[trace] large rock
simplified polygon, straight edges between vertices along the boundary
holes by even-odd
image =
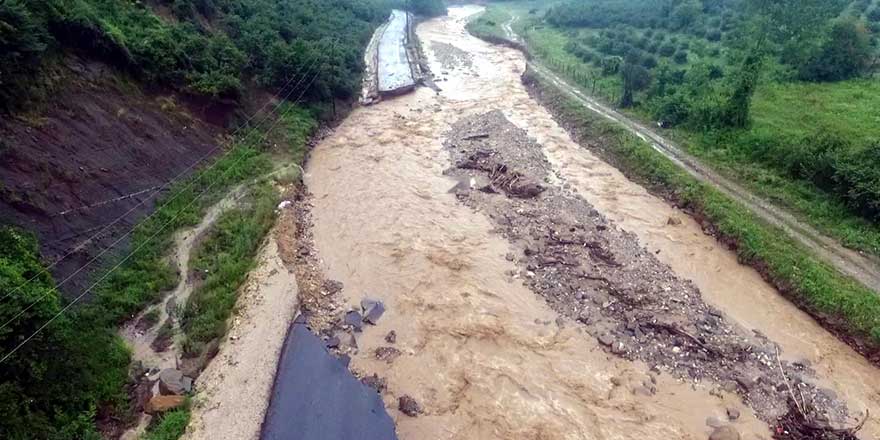
[[[145,412],[149,414],[157,414],[172,410],[173,409],[181,407],[185,402],[186,397],[178,395],[158,395],[152,397],[147,403],[145,407]]]
[[[375,325],[384,313],[385,309],[384,304],[380,301],[368,298],[366,298],[361,301],[361,307],[362,307],[364,316],[363,321],[373,325]]]
[[[722,426],[715,429],[710,436],[708,440],[740,440],[741,437],[738,431],[730,425],[725,425],[727,426]]]
[[[174,369],[165,369],[159,373],[159,390],[161,395],[182,395],[188,393],[192,390],[192,379],[184,375],[180,370]]]

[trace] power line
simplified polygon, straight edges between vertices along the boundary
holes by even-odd
[[[48,326],[69,309],[95,287],[121,266],[136,253],[152,240],[183,213],[187,209],[212,188],[217,181],[211,183],[211,184],[176,214],[144,242],[131,252],[100,278],[87,288],[77,297],[51,318],[0,360],[0,365],[4,362]],[[292,106],[284,111],[276,120],[269,129],[263,134],[262,138],[265,139],[268,135],[278,124],[301,100],[305,93],[318,77],[320,71],[316,71],[307,85],[301,92],[299,96]],[[232,164],[234,165],[241,161],[242,157]],[[56,287],[51,290],[57,290]]]
[[[157,194],[186,175],[198,165],[210,157],[222,147],[219,142],[218,145],[159,188],[155,193],[136,204],[126,212],[105,226],[98,232],[81,242],[88,243],[107,232],[113,226],[133,212]],[[43,273],[47,273],[62,261],[79,251],[80,246],[76,246],[71,250],[48,266],[43,268],[27,280],[3,296],[0,301],[3,301],[30,283]],[[241,125],[231,134],[232,138],[249,125],[251,121],[270,104],[268,100]],[[192,186],[195,180],[182,189],[173,197],[157,208],[141,221],[146,221],[157,212],[170,204],[181,194]],[[298,66],[296,71],[278,92],[279,96],[285,90],[302,71],[301,66]],[[288,91],[282,101],[291,95],[305,78],[307,73]],[[65,279],[62,284],[67,281],[97,259],[93,258],[73,274]],[[268,114],[256,125],[259,126],[269,119]],[[215,161],[202,172],[209,170],[219,162]],[[123,237],[130,235],[134,228],[134,226]],[[108,250],[106,249],[97,256],[101,256]],[[115,246],[119,241],[118,240],[109,247]],[[314,57],[312,64],[318,59]],[[273,111],[280,108],[280,104]]]
[[[120,237],[113,243],[104,249],[90,260],[60,282],[55,285],[53,289],[56,290],[77,275],[87,267],[95,262],[111,249],[125,239],[133,232],[134,227],[125,234]],[[49,292],[48,292],[32,302],[26,307],[19,311],[15,316],[11,318],[0,327],[1,330],[6,327],[32,308],[38,303],[44,299]],[[291,95],[296,88],[295,86],[287,95],[285,99]],[[149,215],[145,220],[149,218],[158,211],[158,209]],[[283,104],[283,99],[275,109],[276,110]],[[195,181],[194,179],[186,189],[188,189]],[[209,169],[217,164],[219,162],[214,162]],[[184,192],[182,189],[175,198]],[[308,74],[306,74],[300,79],[305,79]],[[170,201],[163,206],[163,207],[168,205]],[[302,82],[300,81],[297,86]],[[173,218],[176,219],[177,215]],[[314,61],[312,65],[314,67]],[[268,115],[266,119],[268,121]]]
[[[54,286],[53,290],[56,290],[88,267],[99,259],[111,249],[131,234],[135,230],[133,228],[118,238],[118,239],[76,270]],[[51,290],[37,299],[21,310],[14,316],[0,326],[0,330],[5,328],[24,314],[45,298]],[[287,94],[282,101],[280,101],[273,111],[274,112],[278,110],[284,102],[296,89],[311,72],[317,61],[317,56],[309,67],[309,72],[303,75],[301,79],[297,83]],[[177,193],[175,197],[160,208],[149,215],[144,220],[148,219],[161,209],[167,206],[185,191],[194,184],[197,179],[194,179],[186,188]],[[307,89],[303,89],[300,94],[300,99],[304,94]],[[219,161],[206,168],[210,169],[216,165]],[[311,87],[311,82],[310,84],[305,87]],[[247,140],[249,134],[244,138]],[[268,120],[268,115],[264,120]],[[312,82],[315,82],[313,76]],[[300,102],[298,97],[297,102]],[[277,126],[277,119],[275,124]],[[233,148],[230,153],[235,149]]]

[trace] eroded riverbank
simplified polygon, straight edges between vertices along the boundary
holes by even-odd
[[[740,404],[735,397],[719,398],[710,382],[691,387],[662,374],[654,396],[639,395],[649,369],[608,355],[572,321],[559,321],[544,301],[510,275],[519,269],[505,257],[515,252],[486,217],[458,203],[448,191],[457,183],[442,174],[452,164],[441,143],[450,126],[464,116],[497,109],[541,144],[554,170],[548,183],[574,190],[620,227],[634,234],[679,276],[692,279],[709,302],[746,330],[755,328],[782,346],[782,358],[789,361],[806,359],[818,373],[820,383],[848,402],[851,416],[858,418],[865,409],[877,407],[876,370],[771,290],[753,270],[738,265],[733,255],[719,246],[686,217],[680,225],[667,225],[670,216],[684,217],[582,149],[531,99],[519,80],[525,64],[519,52],[490,46],[466,34],[463,25],[476,8],[453,8],[450,17],[426,22],[417,29],[434,71],[441,73],[440,94],[422,88],[414,94],[355,111],[314,153],[305,179],[313,195],[314,239],[328,277],[343,282],[343,295],[354,304],[366,295],[384,300],[389,309],[379,326],[365,330],[352,366],[363,374],[377,374],[387,379],[386,403],[393,410],[401,394],[413,395],[425,409],[425,415],[414,419],[393,411],[401,438],[498,438],[533,435],[546,438],[633,437],[703,438],[709,433],[706,417],[722,417],[728,406]],[[768,438],[770,431],[747,410],[735,424],[747,438]],[[375,359],[375,349],[389,345],[383,338],[394,329],[402,355],[391,363]],[[751,298],[773,306],[769,311],[757,311]],[[869,422],[864,431],[870,439],[878,427]],[[792,319],[755,319],[781,315]]]

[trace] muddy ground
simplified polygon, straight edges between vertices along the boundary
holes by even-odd
[[[11,223],[35,232],[40,241],[44,258],[51,262],[73,250],[80,249],[53,269],[55,280],[61,280],[81,266],[131,228],[135,223],[153,210],[159,187],[188,168],[200,158],[223,151],[215,149],[229,109],[208,107],[162,91],[146,92],[112,68],[102,63],[72,57],[67,59],[59,74],[66,78],[48,106],[32,108],[27,114],[0,115],[0,222]],[[61,290],[68,294],[79,293],[93,267],[63,286]],[[85,240],[133,208],[132,212],[90,243]]]
[[[463,182],[454,189],[460,201],[486,214],[520,253],[506,256],[517,263],[520,270],[509,275],[545,298],[554,310],[578,322],[610,352],[627,359],[645,361],[655,373],[665,372],[686,381],[713,383],[720,391],[737,392],[771,426],[791,409],[790,400],[794,397],[798,406],[812,410],[811,419],[841,425],[847,423],[847,409],[832,390],[817,388],[815,374],[808,363],[789,363],[778,359],[778,347],[758,332],[750,332],[728,322],[720,311],[706,304],[694,284],[678,277],[642,246],[634,235],[619,229],[581,197],[552,183],[556,178],[542,148],[498,111],[463,119],[454,124],[445,143],[456,165],[447,172]],[[648,382],[642,392],[651,393],[654,387]]]

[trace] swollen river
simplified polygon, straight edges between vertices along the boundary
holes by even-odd
[[[733,423],[744,439],[770,438],[769,429],[734,395],[711,393],[712,384],[682,383],[665,374],[655,377],[657,394],[632,392],[651,378],[646,366],[609,355],[573,322],[559,319],[542,299],[510,275],[518,269],[505,256],[513,251],[507,240],[495,231],[489,219],[458,202],[449,189],[459,183],[443,175],[451,160],[442,143],[451,125],[465,116],[499,110],[541,144],[557,175],[556,185],[566,184],[622,228],[635,234],[645,246],[683,278],[693,280],[707,300],[737,325],[758,330],[781,345],[785,359],[810,361],[823,383],[846,401],[854,417],[867,410],[880,415],[880,372],[782,298],[751,269],[737,264],[736,256],[702,233],[699,226],[576,144],[543,107],[530,98],[520,79],[526,64],[521,53],[486,43],[467,34],[465,24],[480,7],[451,7],[449,15],[420,24],[417,31],[441,91],[419,88],[416,92],[356,110],[312,153],[305,180],[313,198],[314,241],[328,277],[342,282],[353,305],[366,295],[383,300],[388,308],[378,326],[365,328],[352,369],[386,378],[388,389],[384,397],[402,439],[706,439],[711,431],[706,418],[724,418],[728,408],[738,408],[743,415]],[[403,355],[392,363],[376,360],[373,353],[392,329]],[[397,412],[397,397],[412,395],[425,411],[417,418]],[[880,425],[870,420],[861,434],[864,438],[880,438]],[[679,226],[666,225],[670,216],[684,220]]]

